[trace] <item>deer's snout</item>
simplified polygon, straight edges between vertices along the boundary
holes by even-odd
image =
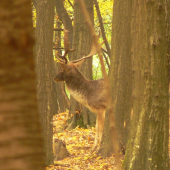
[[[53,79],[55,82],[59,82],[58,81],[56,77],[53,77]]]
[[[64,81],[64,76],[62,74],[58,74],[53,78],[55,82]]]

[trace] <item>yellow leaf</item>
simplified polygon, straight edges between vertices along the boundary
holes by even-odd
[[[97,157],[98,160],[103,158],[99,156],[100,157]]]

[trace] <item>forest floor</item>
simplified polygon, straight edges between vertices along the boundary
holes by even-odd
[[[69,153],[70,153],[69,157],[62,159],[64,160],[55,161],[55,165],[52,165],[46,168],[46,170],[94,170],[92,169],[99,170],[104,170],[104,169],[108,170],[112,170],[116,169],[115,166],[115,158],[114,154],[110,157],[104,159],[91,151],[91,148],[93,144],[94,140],[95,133],[95,129],[94,127],[87,129],[80,128],[78,127],[74,129],[69,131],[65,130],[62,128],[67,126],[68,112],[64,112],[56,115],[53,118],[53,140],[56,139],[60,139],[66,143],[66,147]],[[124,156],[120,154],[120,159],[122,163],[124,159]],[[170,152],[170,140],[169,142],[169,154]],[[169,123],[170,125],[170,120]]]
[[[62,159],[64,160],[55,161],[55,166],[51,165],[51,166],[46,168],[46,170],[94,170],[92,169],[98,170],[105,169],[110,170],[114,170],[115,168],[115,161],[114,154],[110,157],[104,159],[99,156],[91,150],[92,145],[93,145],[95,133],[95,128],[93,127],[86,129],[80,128],[78,127],[74,129],[69,131],[65,130],[63,130],[63,127],[66,127],[68,116],[68,112],[64,112],[56,115],[53,118],[53,140],[55,139],[59,139],[63,140],[66,144],[66,147],[70,155],[69,157]],[[123,160],[124,156],[120,155],[121,163]]]

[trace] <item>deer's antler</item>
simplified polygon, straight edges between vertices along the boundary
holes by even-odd
[[[97,54],[97,52],[95,44],[93,42],[90,53],[86,56],[84,56],[81,58],[77,60],[71,61],[72,63],[76,63],[82,60],[92,57],[93,55]]]
[[[72,63],[76,63],[80,61],[91,57],[96,54],[97,54],[96,44],[95,46],[94,42],[94,40],[91,47],[91,49],[90,53],[86,56],[84,56],[81,58],[77,60],[71,61]],[[101,47],[102,45],[105,41],[105,40],[101,43]],[[100,31],[98,36],[99,38],[100,35]]]
[[[75,49],[70,49],[70,43],[68,41],[68,32],[69,32],[68,30],[64,30],[64,48],[65,50],[64,55],[58,55],[60,56],[56,58],[61,62],[65,63],[66,65],[68,62],[68,61],[66,57],[66,54],[67,56],[68,52],[72,52],[76,49],[74,48]],[[90,53],[86,56],[84,56],[81,58],[77,60],[71,61],[69,62],[76,63],[80,61],[91,57],[96,54],[97,54],[97,50],[95,45],[94,42],[94,40],[91,47],[91,49]],[[101,47],[102,45],[104,42],[104,40],[101,44]],[[100,35],[100,31],[98,36],[99,37]],[[61,59],[62,58],[64,59]]]
[[[65,63],[66,65],[68,61],[67,59],[66,56],[68,53],[68,52],[72,52],[76,49],[74,48],[75,49],[70,49],[70,43],[68,41],[68,33],[69,31],[68,30],[64,30],[64,48],[65,50],[64,55],[59,55],[61,58],[57,57],[59,60],[60,61]],[[61,59],[62,58],[64,59],[64,61]]]

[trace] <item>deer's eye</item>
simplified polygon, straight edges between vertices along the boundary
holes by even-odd
[[[60,71],[61,72],[65,71],[61,68]]]

